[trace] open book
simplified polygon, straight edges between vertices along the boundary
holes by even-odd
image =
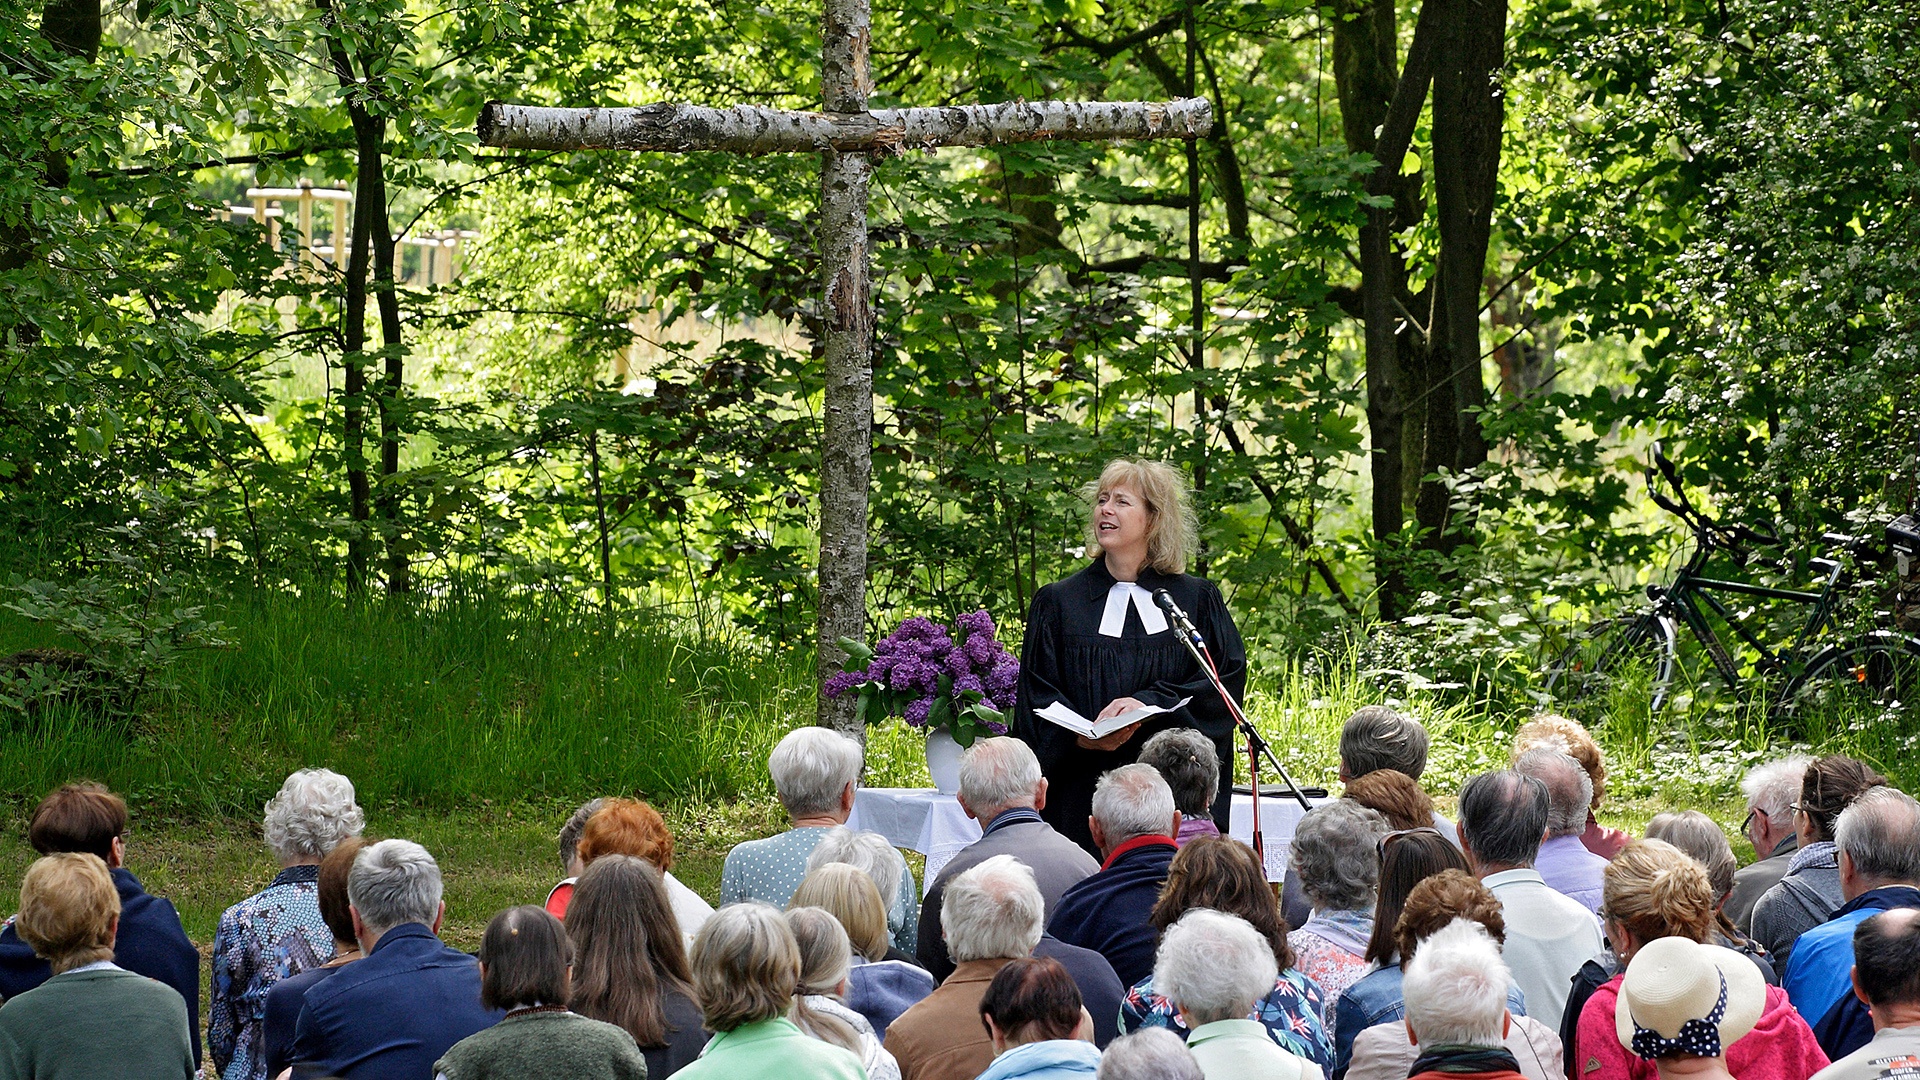
[[[1185,707],[1192,699],[1188,697],[1180,700],[1171,708],[1149,705],[1096,722],[1083,716],[1063,702],[1057,701],[1047,707],[1037,710],[1035,714],[1090,740],[1097,740],[1123,728],[1151,717]]]

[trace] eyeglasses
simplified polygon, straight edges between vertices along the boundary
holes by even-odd
[[[1427,834],[1435,836],[1442,836],[1439,830],[1433,827],[1427,826],[1388,832],[1377,839],[1377,856],[1383,859],[1388,848],[1396,842],[1406,837],[1414,835]]]
[[[1742,832],[1749,832],[1758,813],[1758,806],[1749,809],[1742,823]]]

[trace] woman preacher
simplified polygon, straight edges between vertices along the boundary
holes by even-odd
[[[1055,829],[1098,856],[1088,824],[1094,786],[1102,773],[1137,760],[1141,746],[1155,733],[1173,727],[1194,727],[1212,740],[1221,764],[1219,790],[1212,807],[1215,823],[1226,833],[1231,805],[1234,722],[1202,670],[1154,600],[1156,590],[1167,589],[1204,638],[1225,684],[1238,700],[1244,693],[1246,663],[1243,642],[1216,586],[1183,570],[1198,536],[1182,473],[1166,463],[1116,460],[1083,493],[1093,506],[1088,526],[1090,565],[1065,579],[1042,587],[1035,595],[1027,622],[1013,731],[1033,748],[1048,782],[1042,815]],[[1100,720],[1146,706],[1171,709],[1096,740],[1087,739],[1035,713],[1061,701],[1084,717]]]

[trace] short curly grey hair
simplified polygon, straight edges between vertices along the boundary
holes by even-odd
[[[1338,799],[1316,808],[1302,818],[1292,840],[1291,859],[1299,874],[1303,891],[1316,908],[1336,911],[1371,910],[1379,877],[1377,838],[1391,831],[1383,814],[1347,799]]]
[[[1199,907],[1186,913],[1164,933],[1156,953],[1153,976],[1154,988],[1177,1007],[1186,1011],[1195,1025],[1247,1016],[1261,998],[1272,991],[1278,975],[1277,962],[1265,939],[1248,923],[1239,917]]]
[[[356,804],[354,786],[347,777],[323,768],[298,770],[287,777],[279,791],[264,807],[263,829],[266,842],[280,859],[321,859],[343,839],[360,834],[365,824],[364,812]]]

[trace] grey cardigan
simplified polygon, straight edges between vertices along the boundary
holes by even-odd
[[[1784,972],[1792,950],[1800,934],[1825,922],[1845,902],[1841,891],[1836,846],[1829,841],[1807,845],[1794,854],[1788,872],[1755,903],[1752,916],[1750,937],[1767,949],[1778,972]]]

